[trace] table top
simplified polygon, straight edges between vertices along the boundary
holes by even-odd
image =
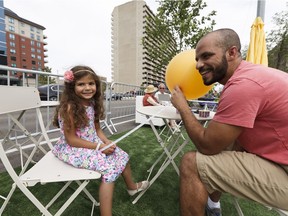
[[[218,104],[218,101],[212,101],[206,100],[208,101],[204,100],[188,100],[191,102],[205,103],[210,104]]]
[[[155,118],[161,118],[177,120],[181,120],[181,118],[180,114],[176,112],[176,108],[172,106],[145,106],[137,108],[137,112],[138,112],[145,115],[157,117]],[[202,120],[204,121],[213,119],[215,112],[210,111],[210,115],[207,117],[199,117],[199,114],[194,113],[195,116],[197,120],[202,121]]]

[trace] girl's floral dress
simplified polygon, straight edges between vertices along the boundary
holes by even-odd
[[[60,138],[54,146],[52,152],[61,160],[75,167],[79,168],[83,168],[97,171],[101,173],[103,182],[114,182],[124,170],[129,160],[129,155],[124,151],[117,146],[113,154],[107,155],[98,150],[83,148],[79,148],[70,146],[66,141],[64,135],[63,125],[63,121],[59,118],[60,131],[61,133]],[[83,139],[96,143],[103,143],[98,136],[95,128],[94,121],[94,111],[93,106],[87,106],[86,109],[86,113],[89,119],[89,125],[83,128],[76,129],[77,136]]]

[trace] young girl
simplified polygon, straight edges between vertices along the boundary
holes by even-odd
[[[60,138],[54,147],[53,153],[61,160],[76,167],[99,171],[102,175],[102,180],[99,191],[100,211],[102,216],[108,216],[112,215],[112,206],[114,183],[121,173],[124,178],[128,193],[132,196],[138,192],[146,189],[149,185],[149,181],[143,181],[139,183],[135,183],[132,179],[130,166],[128,162],[130,156],[117,146],[113,145],[101,152],[100,150],[111,143],[101,129],[99,121],[104,118],[103,100],[101,94],[101,83],[100,79],[91,68],[84,66],[75,66],[70,71],[66,71],[64,75],[65,88],[61,98],[60,105],[57,107],[53,122],[55,126],[60,127],[61,134]]]

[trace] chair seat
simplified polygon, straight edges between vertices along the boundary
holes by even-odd
[[[20,177],[23,183],[27,186],[33,186],[38,183],[45,184],[45,183],[54,182],[72,181],[79,180],[86,180],[97,179],[101,177],[101,174],[98,172],[86,169],[76,168],[60,160],[50,151],[44,156],[44,157],[31,168]]]

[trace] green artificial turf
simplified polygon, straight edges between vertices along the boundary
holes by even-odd
[[[113,215],[118,216],[175,216],[179,215],[179,177],[171,164],[167,168],[151,187],[147,191],[136,204],[131,204],[134,197],[130,197],[126,191],[124,182],[121,177],[116,181],[113,204]],[[148,176],[147,170],[162,152],[160,145],[158,144],[152,131],[149,126],[144,126],[117,144],[130,155],[130,162],[134,180],[138,182],[146,179]],[[16,189],[7,207],[2,215],[7,216],[21,215],[28,216],[41,215],[38,209],[21,193],[19,189]],[[62,216],[81,216],[90,215],[91,207],[91,203],[82,192],[66,210]],[[265,207],[254,202],[246,200],[240,199],[239,203],[245,216],[267,216],[278,215],[274,211],[270,211]],[[45,205],[63,185],[63,183],[52,183],[44,185],[36,185],[30,189]],[[232,197],[228,194],[224,194],[221,199],[222,212],[224,216],[238,216],[237,212],[234,206]],[[6,171],[0,174],[0,182],[1,186],[0,195],[7,195],[11,187],[12,182]],[[100,180],[89,182],[87,188],[98,201],[98,191]],[[50,209],[54,215],[65,199],[59,199]],[[184,149],[184,153],[194,148],[192,143],[190,142]],[[72,185],[64,195],[66,198],[72,192],[75,185]],[[126,133],[122,133],[111,136],[110,139],[115,140]],[[95,207],[94,215],[100,215],[99,208]],[[179,166],[180,156],[175,161]],[[0,207],[4,201],[0,199]]]

